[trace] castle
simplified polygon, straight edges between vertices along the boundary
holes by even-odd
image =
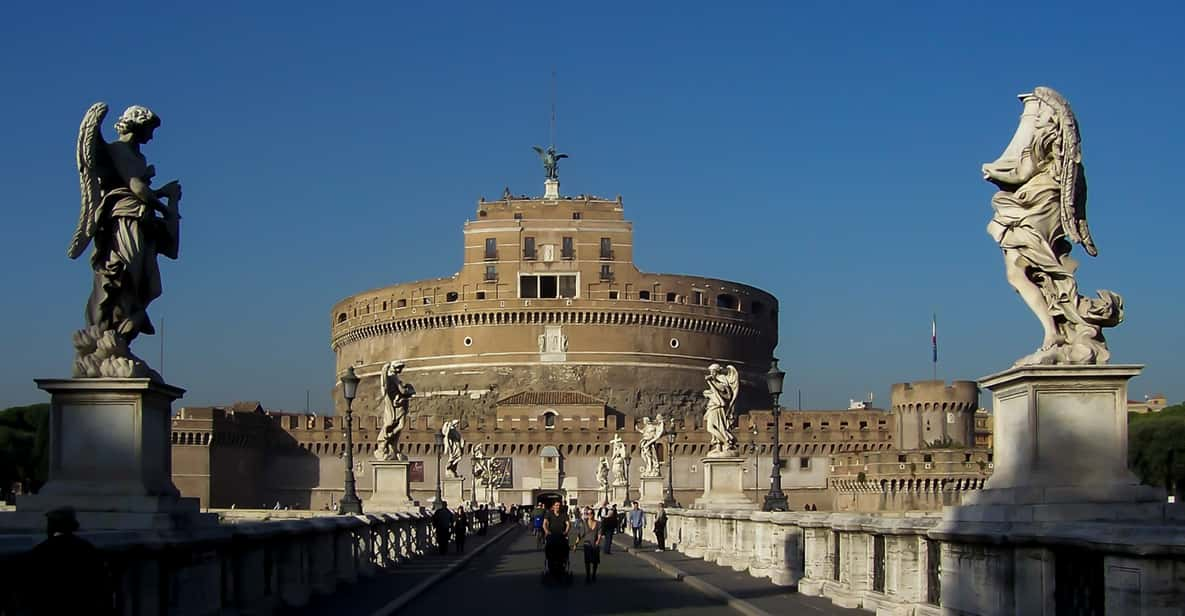
[[[894,386],[891,411],[869,408],[782,412],[780,426],[774,427],[764,378],[778,340],[778,300],[761,289],[728,280],[643,272],[633,263],[633,234],[621,198],[560,197],[557,179],[548,179],[543,197],[511,196],[477,203],[475,218],[464,223],[462,267],[454,276],[403,283],[354,294],[333,305],[329,335],[338,374],[352,366],[361,380],[354,403],[354,458],[360,496],[367,498],[379,424],[379,371],[391,360],[405,362],[401,378],[416,388],[399,446],[411,461],[411,496],[426,504],[436,490],[435,436],[444,421],[459,418],[468,453],[476,446],[505,461],[510,474],[496,494],[500,502],[531,503],[546,496],[591,503],[602,498],[595,476],[598,458],[609,455],[609,440],[619,434],[636,461],[640,419],[662,413],[677,436],[669,452],[665,437],[659,449],[665,476],[667,455],[673,455],[675,498],[689,503],[704,488],[699,463],[710,443],[702,425],[704,376],[710,363],[730,364],[740,372],[738,441],[751,461],[746,488],[757,502],[768,485],[774,429],[780,429],[783,483],[793,509],[812,504],[822,508],[893,507],[893,499],[844,498],[867,488],[869,472],[891,493],[901,466],[871,465],[859,482],[844,475],[848,456],[897,456],[897,451],[955,447],[954,459],[983,459],[985,452],[975,449],[978,391],[972,382],[926,382]],[[174,479],[181,491],[215,507],[255,507],[275,503],[318,510],[334,504],[342,492],[345,404],[338,384],[334,416],[270,413],[257,403],[183,409],[173,421]],[[977,486],[988,472],[979,465],[942,468],[946,482],[935,476],[934,490]],[[629,469],[632,493],[637,496],[638,469]],[[939,500],[913,499],[915,506],[934,506]]]

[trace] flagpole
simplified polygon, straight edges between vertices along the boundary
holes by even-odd
[[[932,368],[933,380],[937,381],[937,374],[938,352],[936,326],[936,312],[932,316]]]

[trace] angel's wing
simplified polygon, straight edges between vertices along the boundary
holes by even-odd
[[[544,149],[538,146],[532,146],[532,147],[541,158],[545,154]]]
[[[1035,95],[1055,110],[1058,116],[1061,132],[1062,147],[1060,165],[1061,200],[1060,207],[1061,220],[1064,231],[1072,241],[1081,244],[1089,255],[1096,256],[1097,252],[1086,218],[1086,180],[1081,158],[1081,139],[1076,119],[1067,101],[1055,90],[1045,87],[1039,87],[1034,90]]]
[[[566,154],[557,154],[555,157],[556,160],[564,159],[570,157]]]
[[[100,167],[103,163],[105,141],[101,133],[101,124],[108,111],[108,107],[105,103],[99,102],[92,105],[85,114],[80,125],[76,151],[76,161],[79,174],[81,198],[81,208],[78,223],[67,252],[68,258],[75,259],[85,250],[94,234],[98,222],[99,208],[102,197],[100,183]]]

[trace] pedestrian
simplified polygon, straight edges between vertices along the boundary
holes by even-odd
[[[612,554],[611,550],[613,537],[618,528],[619,522],[616,506],[614,504],[602,522],[603,528],[602,532],[603,542],[603,549],[605,554]]]
[[[665,544],[667,520],[667,514],[664,506],[661,502],[653,523],[653,529],[656,539],[657,547],[656,552],[663,552],[665,549]]]
[[[459,507],[453,523],[454,537],[454,541],[457,547],[456,551],[458,554],[463,553],[466,536],[469,528],[469,516],[467,515],[463,506]]]
[[[602,523],[598,522],[592,508],[586,508],[585,516],[580,533],[579,543],[582,547],[584,555],[584,565],[586,576],[586,583],[595,582],[597,571],[600,561],[600,554],[599,545],[601,541]]]
[[[543,527],[545,512],[541,505],[535,509],[532,518],[532,534],[540,537],[543,533]]]
[[[436,535],[440,555],[446,555],[448,551],[448,546],[450,534],[452,530],[453,518],[452,512],[445,507],[441,507],[432,514],[432,521]]]
[[[27,578],[25,584],[19,584],[26,600],[27,613],[39,615],[78,614],[95,614],[106,616],[114,613],[112,586],[102,555],[96,547],[86,540],[74,534],[79,528],[74,508],[63,507],[47,512],[47,539],[30,550],[19,569],[12,569],[13,573],[23,572]]]
[[[583,534],[584,524],[584,513],[579,508],[573,509],[569,517],[571,525],[571,530],[569,536],[569,548],[574,551],[578,548]]]
[[[483,536],[487,534],[488,519],[490,511],[487,505],[483,504],[481,507],[479,521],[479,527],[478,534]]]
[[[627,520],[631,531],[633,535],[633,548],[639,548],[642,544],[642,534],[644,523],[644,512],[640,507],[638,501],[633,501],[632,508],[627,515]]]

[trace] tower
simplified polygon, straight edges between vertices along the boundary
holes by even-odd
[[[973,447],[975,440],[975,412],[978,408],[978,385],[972,381],[953,381],[949,386],[939,379],[909,383],[898,383],[893,385],[891,391],[891,406],[897,418],[897,449],[910,450],[922,449],[934,444],[949,443],[951,447]]]

